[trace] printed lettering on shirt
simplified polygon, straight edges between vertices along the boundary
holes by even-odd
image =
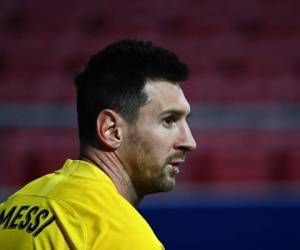
[[[5,208],[0,211],[0,229],[4,230],[11,229],[24,230],[28,233],[35,237],[40,233],[55,220],[55,216],[47,209],[36,206],[23,205],[19,206],[14,206],[10,208]]]

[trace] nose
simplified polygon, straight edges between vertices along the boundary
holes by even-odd
[[[188,124],[185,122],[183,125],[181,131],[180,129],[179,139],[176,146],[177,148],[182,150],[185,151],[190,151],[195,150],[197,146],[194,138],[192,134]]]

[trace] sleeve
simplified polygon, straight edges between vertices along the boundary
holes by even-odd
[[[78,250],[86,249],[86,231],[82,220],[71,207],[61,202],[50,201],[50,209],[53,213],[53,221],[40,232],[37,236],[33,238],[34,249],[43,249]]]

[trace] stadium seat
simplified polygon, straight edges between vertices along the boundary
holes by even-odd
[[[57,129],[9,129],[3,134],[1,142],[1,149],[4,154],[1,161],[1,180],[0,178],[1,185],[12,187],[24,184],[29,181],[39,176],[50,172],[61,167],[65,159],[78,157],[79,149],[77,137],[75,130]]]

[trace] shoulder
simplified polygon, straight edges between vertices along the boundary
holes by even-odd
[[[68,210],[68,216],[72,216],[80,221],[86,233],[88,249],[93,247],[98,248],[95,245],[99,244],[99,248],[104,249],[119,249],[119,246],[128,246],[131,250],[138,249],[162,249],[161,244],[157,238],[149,225],[136,209],[122,196],[118,193],[116,189],[108,183],[99,181],[95,183],[93,180],[85,181],[77,181],[71,185],[76,191],[67,191],[68,195],[55,195],[57,200],[58,196],[61,200],[59,203],[60,209],[66,207],[65,211],[56,209],[56,213],[63,213]],[[65,190],[66,186],[61,186],[61,190]]]
[[[8,249],[48,249],[52,246],[54,246],[58,249],[68,249],[74,245],[79,246],[71,249],[85,249],[86,241],[86,236],[83,224],[78,216],[67,206],[59,202],[39,197],[19,195],[15,195],[5,202],[0,207],[0,249],[3,245],[11,247]]]
[[[94,175],[81,174],[77,172],[71,175],[51,174],[43,177],[31,183],[11,197],[5,204],[1,206],[1,214],[3,211],[3,218],[7,218],[7,224],[15,225],[17,221],[11,222],[16,216],[19,223],[31,224],[36,228],[32,231],[32,235],[35,234],[35,241],[38,245],[51,240],[57,244],[62,241],[60,249],[64,249],[63,246],[64,238],[67,246],[77,245],[82,247],[73,249],[87,249],[91,248],[112,249],[120,249],[120,246],[127,246],[127,249],[158,249],[162,249],[161,244],[156,237],[151,228],[135,208],[126,200],[118,192],[111,182],[104,177],[98,176],[100,178],[89,178]],[[39,246],[40,249],[45,249],[45,246]]]

